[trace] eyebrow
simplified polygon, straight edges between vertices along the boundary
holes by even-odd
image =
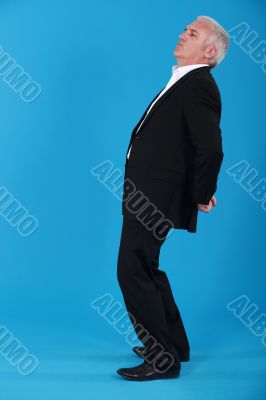
[[[189,29],[190,31],[196,33],[198,35],[199,35],[198,31],[195,29],[193,29],[185,27],[185,30]]]

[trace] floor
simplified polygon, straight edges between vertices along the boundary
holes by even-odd
[[[120,338],[112,337],[107,341],[102,337],[91,339],[83,335],[74,335],[66,337],[63,331],[52,340],[49,334],[36,338],[31,338],[31,349],[38,357],[39,365],[35,372],[28,376],[21,376],[15,366],[11,365],[3,356],[0,357],[1,399],[8,400],[37,400],[57,400],[62,399],[66,400],[101,399],[111,398],[132,400],[145,398],[162,399],[167,398],[207,400],[235,400],[239,399],[266,400],[266,349],[258,339],[241,327],[242,337],[238,335],[226,338],[225,343],[212,341],[210,348],[197,346],[192,352],[190,362],[182,363],[181,375],[175,379],[160,380],[145,382],[136,382],[125,380],[116,373],[117,368],[134,366],[142,362],[140,358],[132,352],[125,341]]]

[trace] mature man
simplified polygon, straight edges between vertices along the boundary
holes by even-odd
[[[144,360],[139,366],[128,368],[120,368],[117,372],[125,378],[132,380],[146,380],[179,377],[182,361],[188,361],[190,357],[190,348],[185,329],[165,272],[159,269],[159,259],[160,249],[170,229],[184,229],[190,232],[196,232],[198,211],[209,212],[216,203],[217,180],[223,158],[222,141],[220,126],[221,110],[221,100],[219,90],[210,70],[220,63],[226,54],[229,42],[228,35],[221,25],[209,17],[201,16],[187,26],[183,33],[179,35],[180,41],[173,52],[178,64],[172,67],[172,77],[163,90],[158,93],[149,105],[132,133],[126,157],[122,212],[123,221],[117,266],[117,276],[128,313],[138,339],[145,345],[132,348]]]

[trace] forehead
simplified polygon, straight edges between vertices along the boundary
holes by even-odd
[[[191,30],[195,30],[201,35],[209,35],[207,34],[211,33],[211,27],[205,22],[201,20],[197,20],[187,25],[187,28]]]

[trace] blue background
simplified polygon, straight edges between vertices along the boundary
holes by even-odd
[[[117,368],[138,365],[140,361],[125,341],[89,304],[104,293],[111,293],[115,300],[123,303],[116,276],[116,263],[122,223],[121,202],[90,173],[91,168],[108,159],[123,172],[126,151],[131,132],[148,104],[170,79],[172,66],[176,61],[172,53],[183,27],[200,15],[211,15],[228,30],[244,21],[265,40],[265,1],[225,1],[219,5],[212,1],[124,1],[120,0],[0,1],[0,45],[42,86],[42,94],[32,103],[26,103],[0,78],[1,121],[0,150],[1,185],[5,186],[40,222],[37,231],[27,238],[22,237],[0,214],[1,260],[0,299],[1,321],[39,360],[39,367],[32,375],[24,377],[0,355],[1,399],[79,399],[115,397],[119,399],[150,396],[154,399],[175,396],[181,399],[265,399],[265,347],[257,337],[227,309],[226,304],[245,293],[259,308],[262,314],[266,312],[265,285],[265,211],[225,170],[243,159],[258,171],[261,178],[266,177],[265,152],[265,72],[232,40],[228,56],[213,72],[221,92],[223,104],[222,125],[224,160],[219,178],[216,207],[210,215],[200,213],[196,235],[176,229],[163,246],[161,254],[161,268],[167,272],[177,303],[180,308],[191,345],[191,362],[183,365],[180,379],[139,383],[124,380],[116,374]]]

